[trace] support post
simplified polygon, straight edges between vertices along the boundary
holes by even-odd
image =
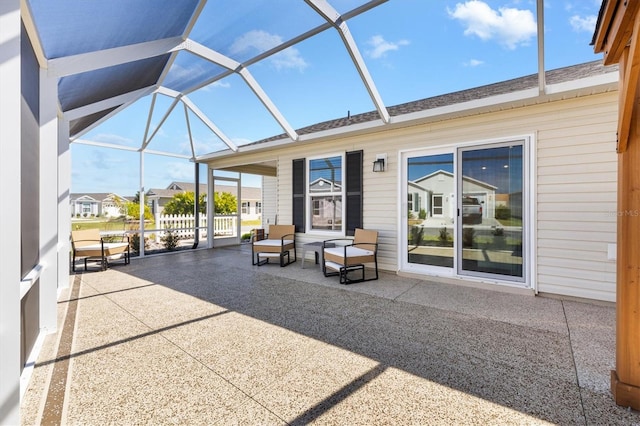
[[[638,241],[640,234],[640,153],[640,118],[636,107],[632,111],[630,131],[626,148],[618,152],[618,211],[617,234],[617,283],[616,296],[617,300],[616,323],[616,370],[611,372],[611,389],[616,404],[640,411],[640,245]],[[634,106],[640,101],[640,93],[637,88],[635,93],[627,95],[635,97]],[[621,75],[623,75],[625,65],[629,66],[624,55],[621,61]],[[627,82],[622,81],[621,87],[627,87]]]

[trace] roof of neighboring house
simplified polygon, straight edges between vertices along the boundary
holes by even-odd
[[[113,197],[117,197],[123,200],[131,201],[135,197],[124,197],[117,194],[111,193],[70,193],[70,201],[73,202],[80,199],[84,198],[88,198],[94,201],[99,202],[104,202],[108,200]]]
[[[177,194],[185,192],[194,192],[195,188],[195,183],[183,182],[173,182],[165,189],[158,189],[154,188],[147,190],[146,197],[171,198]],[[242,187],[241,190],[243,200],[260,200],[262,196],[262,189],[254,187]],[[234,185],[215,185],[214,192],[229,192],[235,196],[237,195],[236,186]],[[199,187],[200,194],[207,195],[207,184],[200,184]]]
[[[527,76],[478,87],[427,98],[389,107],[388,110],[391,117],[399,116],[462,103],[515,92],[538,87],[538,74],[533,74]],[[547,84],[555,84],[567,82],[589,77],[597,76],[618,71],[618,65],[604,67],[601,59],[587,63],[546,71],[545,78]],[[380,120],[380,115],[376,110],[364,113],[353,115],[310,125],[296,130],[299,135],[309,134],[368,122]],[[285,139],[289,136],[284,133],[254,142],[250,145]]]

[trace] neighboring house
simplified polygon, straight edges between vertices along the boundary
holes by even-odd
[[[167,203],[171,201],[176,194],[187,192],[195,192],[195,184],[187,182],[173,182],[164,189],[158,189],[154,188],[147,191],[145,195],[145,201],[150,207],[153,214],[162,214],[163,210]],[[249,187],[241,187],[241,195],[240,206],[243,219],[248,220],[260,219],[262,214],[262,192],[261,188]],[[227,192],[237,197],[236,185],[215,185],[214,192],[222,193]],[[199,194],[204,195],[205,201],[207,197],[207,184],[199,184]]]
[[[99,216],[114,217],[118,217],[122,215],[119,205],[123,204],[133,199],[133,197],[123,197],[113,193],[86,193],[82,194],[78,193],[76,194],[70,194],[70,208],[72,217],[94,217]]]
[[[320,123],[296,131],[301,140],[293,142],[286,133],[254,143],[247,148],[203,158],[214,171],[228,168],[253,170],[268,157],[275,177],[265,181],[278,200],[265,214],[281,223],[295,223],[299,244],[350,235],[356,227],[379,230],[379,268],[399,274],[490,287],[505,287],[531,293],[544,293],[616,301],[616,263],[609,253],[615,253],[616,235],[616,136],[618,105],[618,69],[597,61],[546,72],[546,92],[541,94],[534,75],[387,108],[392,120],[386,125],[375,111]],[[431,217],[439,216],[452,222],[438,247],[412,247],[410,213],[418,213],[423,207]],[[483,203],[482,224],[464,224],[459,215],[463,209],[460,195],[471,196]],[[340,219],[331,229],[317,217],[334,213],[323,203],[329,198],[340,208]],[[318,192],[320,173],[334,173],[332,192]],[[373,172],[372,165],[377,157],[386,155],[385,172]],[[423,237],[438,241],[438,227],[424,230]]]
[[[430,174],[408,182],[408,211],[412,211],[416,217],[423,208],[428,217],[438,218],[448,223],[453,223],[457,206],[454,189],[455,185],[453,173],[443,170],[438,170]],[[463,175],[464,196],[476,198],[483,207],[483,218],[495,218],[496,194],[496,187],[487,183]]]

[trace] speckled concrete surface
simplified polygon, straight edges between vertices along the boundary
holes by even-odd
[[[76,282],[78,294],[75,328],[70,354],[60,356],[57,335],[47,337],[22,404],[22,424],[42,424],[52,368],[65,358],[69,363],[61,423],[70,425],[117,424],[333,424],[338,425],[407,424],[613,424],[640,424],[640,414],[614,405],[609,392],[609,375],[614,361],[615,309],[610,306],[520,295],[430,282],[383,273],[378,281],[341,286],[334,277],[326,278],[314,262],[296,262],[282,269],[278,265],[252,266],[247,246],[212,250],[201,250],[135,260],[129,266],[116,265],[105,272],[84,272]],[[64,322],[71,291],[61,293],[59,321]]]

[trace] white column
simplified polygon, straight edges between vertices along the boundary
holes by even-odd
[[[207,166],[207,231],[207,248],[213,248],[214,240],[214,213],[215,207],[214,192],[214,188],[213,169]]]
[[[48,77],[46,70],[40,69],[40,102],[39,123],[40,127],[39,142],[40,146],[39,161],[39,210],[39,262],[43,267],[39,282],[40,306],[40,326],[41,332],[50,333],[55,332],[57,327],[58,252],[58,141],[57,92],[57,78]]]
[[[139,242],[139,256],[142,258],[145,254],[145,235],[144,206],[145,201],[144,198],[145,189],[144,184],[144,151],[140,151],[139,176],[139,227],[140,231]]]
[[[58,289],[69,287],[70,250],[71,216],[70,200],[71,184],[71,158],[69,138],[69,125],[68,121],[61,119],[58,126],[58,187],[57,191],[58,209]]]
[[[20,285],[21,278],[20,265],[20,236],[21,220],[19,215],[21,203],[20,178],[21,156],[21,75],[20,36],[21,30],[20,0],[4,0],[0,13],[0,91],[0,155],[0,199],[7,200],[12,207],[0,209],[0,223],[2,227],[2,243],[0,249],[0,424],[20,424],[19,406],[20,402]]]

